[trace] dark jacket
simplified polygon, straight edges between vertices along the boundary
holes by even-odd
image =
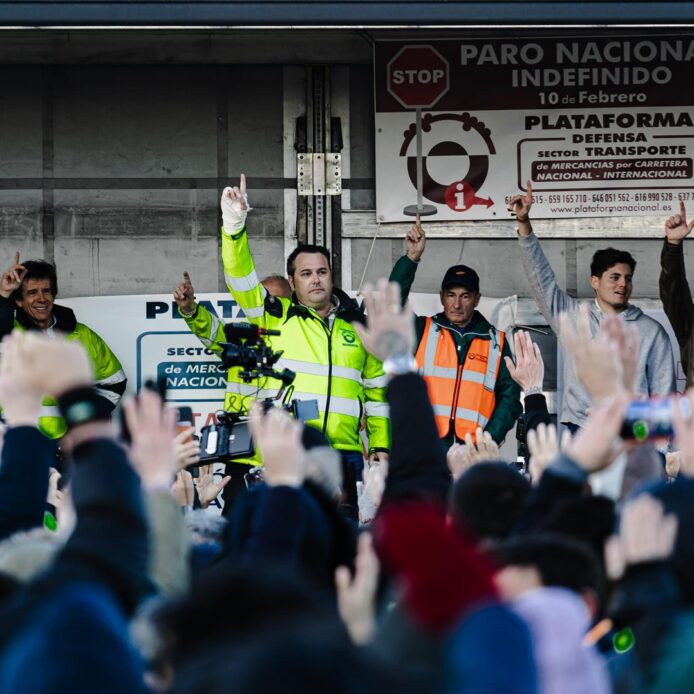
[[[49,468],[53,463],[56,451],[55,444],[41,433],[35,426],[10,427],[5,434],[0,467],[0,541],[9,537],[15,533],[43,525],[48,485]]]
[[[485,429],[497,443],[502,442],[508,432],[515,424],[522,411],[520,400],[520,388],[510,376],[503,357],[512,355],[507,339],[504,344],[499,373],[495,386],[496,405],[491,418]],[[472,322],[462,331],[451,324],[442,312],[432,317],[442,328],[448,328],[458,350],[459,363],[463,364],[473,337],[488,334],[492,326],[479,312],[475,311]],[[417,270],[417,264],[406,256],[402,256],[394,266],[389,279],[400,284],[403,302],[407,299]],[[418,346],[423,334],[427,317],[417,316],[415,320],[415,326]],[[453,443],[454,435],[451,430],[445,440]]]
[[[413,373],[394,377],[387,389],[392,431],[397,433],[393,440],[383,498],[382,507],[393,501],[428,500],[438,504],[443,508],[446,504],[451,478],[434,419],[434,413],[428,397],[426,384],[421,376]]]
[[[661,251],[660,297],[666,314],[673,328],[679,345],[681,362],[686,377],[687,387],[691,387],[694,382],[694,306],[690,289],[686,278],[684,261],[683,244],[674,245],[665,240]]]
[[[524,412],[525,428],[525,436],[530,431],[536,429],[541,424],[549,424],[553,422],[548,411],[546,398],[543,393],[537,393],[525,397],[524,402],[525,414]]]
[[[147,526],[139,479],[129,463],[122,447],[112,440],[94,439],[79,446],[73,451],[74,471],[71,490],[76,514],[75,529],[53,564],[48,570],[23,587],[0,608],[0,620],[5,627],[0,632],[0,647],[6,643],[49,598],[62,588],[79,583],[87,583],[100,586],[113,595],[117,605],[127,616],[131,615],[146,586],[148,549]]]

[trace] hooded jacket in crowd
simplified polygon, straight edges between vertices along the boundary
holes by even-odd
[[[676,391],[675,367],[670,341],[665,329],[654,319],[648,316],[636,306],[630,305],[619,315],[626,321],[638,329],[638,355],[636,393],[648,396],[664,396]],[[571,320],[575,324],[580,302],[559,288],[554,273],[535,234],[531,233],[527,237],[519,236],[523,264],[534,297],[542,314],[555,333],[559,334],[559,315],[564,312],[568,313]],[[572,357],[563,351],[563,391],[561,407],[561,421],[581,426],[585,423],[591,402],[586,390],[577,378]],[[596,335],[604,314],[595,300],[589,305],[591,334]]]

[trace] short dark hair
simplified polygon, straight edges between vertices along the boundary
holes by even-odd
[[[571,536],[557,533],[535,533],[514,537],[496,545],[492,550],[493,557],[501,567],[512,566],[531,566],[536,568],[540,575],[544,586],[561,587],[579,593],[586,589],[592,589],[601,599],[604,594],[604,580],[600,563],[593,550],[589,545]]]
[[[610,247],[605,249],[598,250],[593,256],[590,268],[591,272],[591,276],[601,277],[603,273],[617,264],[623,263],[629,265],[632,273],[635,272],[636,262],[629,252],[616,249]]]
[[[454,526],[473,533],[477,539],[503,539],[509,535],[518,518],[531,491],[531,484],[515,468],[503,462],[486,462],[474,465],[463,474],[451,488],[449,500],[449,510]]]
[[[23,299],[23,288],[26,281],[30,279],[49,279],[51,290],[55,298],[58,292],[56,266],[49,262],[44,260],[29,260],[22,263],[23,267],[27,269],[23,279],[22,285],[13,292],[12,297],[15,301]]]
[[[302,253],[307,253],[311,254],[320,253],[325,257],[328,263],[328,267],[331,268],[331,260],[329,251],[323,246],[312,244],[299,244],[287,259],[287,275],[293,277],[295,270],[295,260],[298,255]]]

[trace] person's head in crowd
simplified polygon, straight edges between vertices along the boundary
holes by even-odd
[[[461,476],[451,488],[449,500],[449,513],[455,526],[471,533],[480,540],[498,540],[507,537],[515,523],[531,490],[531,486],[527,479],[511,466],[501,462],[486,462],[473,465]]]
[[[323,594],[291,573],[283,571],[275,564],[255,563],[236,563],[223,561],[196,576],[189,592],[176,601],[165,603],[147,615],[157,633],[155,645],[151,640],[152,635],[148,635],[150,652],[156,652],[156,665],[159,672],[166,673],[169,667],[184,667],[202,657],[217,645],[223,644],[228,657],[256,637],[265,638],[276,631],[281,624],[283,631],[305,620],[318,620],[341,627],[333,607]]]
[[[250,635],[240,647],[231,651],[224,643],[214,646],[198,658],[185,663],[177,677],[175,692],[179,694],[202,694],[209,691],[224,694],[266,694],[273,691],[288,694],[378,694],[382,692],[409,692],[414,691],[394,670],[363,649],[356,648],[342,628],[331,619],[307,617],[257,636]]]
[[[629,252],[610,248],[598,250],[592,258],[590,269],[590,283],[599,305],[618,312],[623,310],[627,307],[633,288],[633,276],[636,266],[636,262]]]
[[[578,498],[568,499],[558,505],[539,522],[538,529],[542,532],[557,533],[570,536],[589,545],[602,564],[605,543],[614,531],[616,520],[616,513],[614,504],[611,499],[604,496],[583,496]]]
[[[142,664],[130,642],[127,621],[114,596],[96,583],[84,583],[71,584],[52,594],[34,614],[3,654],[0,666],[0,692],[32,692],[37,693],[98,691],[107,694],[144,693]]]
[[[26,270],[22,283],[12,296],[17,306],[24,311],[29,318],[39,327],[43,329],[50,327],[52,321],[53,307],[58,291],[56,267],[52,264],[43,260],[30,260],[23,263]]]
[[[287,260],[287,275],[289,284],[300,304],[319,311],[327,308],[331,303],[333,291],[333,281],[330,260],[330,253],[325,247],[311,244],[300,244],[289,256]]]
[[[469,324],[479,303],[481,297],[479,283],[479,275],[471,268],[464,265],[457,265],[449,268],[444,275],[441,286],[440,297],[443,308],[443,312],[447,320],[457,327],[463,327]]]
[[[690,605],[694,604],[694,545],[692,538],[694,531],[694,478],[687,476],[679,476],[672,485],[661,482],[642,489],[637,497],[642,493],[650,494],[662,503],[666,513],[676,515],[678,522],[678,528],[673,552],[671,557],[671,561],[684,602]]]
[[[263,279],[261,283],[269,294],[276,297],[290,298],[292,291],[288,281],[284,276],[277,274],[271,274]]]
[[[572,537],[555,533],[539,533],[514,537],[494,546],[492,552],[499,569],[494,579],[502,595],[509,600],[513,600],[526,593],[540,587],[560,587],[574,592],[582,598],[592,618],[598,615],[601,608],[604,589],[604,579],[599,560],[590,546]]]

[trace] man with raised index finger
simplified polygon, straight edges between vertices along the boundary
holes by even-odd
[[[681,200],[679,213],[668,218],[665,223],[665,237],[661,254],[661,271],[659,283],[660,297],[666,314],[672,326],[679,344],[682,366],[686,376],[686,384],[689,389],[694,383],[694,306],[689,285],[686,278],[684,261],[683,242],[694,227],[694,220],[688,223],[686,219],[685,203]]]
[[[457,442],[463,442],[467,433],[474,437],[479,426],[498,443],[502,442],[522,411],[519,387],[510,376],[504,357],[512,357],[504,332],[493,327],[477,309],[481,297],[479,278],[475,270],[465,265],[456,265],[449,268],[442,279],[440,297],[443,311],[433,316],[415,316],[416,342],[415,361],[426,382],[442,444],[446,448]],[[409,294],[426,242],[424,230],[417,222],[406,234],[407,253],[396,262],[389,280],[400,285],[403,302]]]
[[[636,392],[646,396],[664,396],[676,391],[674,360],[669,338],[665,330],[657,321],[629,302],[633,286],[633,278],[636,262],[629,252],[607,247],[594,252],[590,268],[590,283],[595,296],[589,306],[591,335],[595,335],[605,315],[618,314],[638,330],[638,358]],[[534,297],[540,311],[556,334],[560,336],[559,315],[566,312],[575,326],[580,302],[559,287],[552,269],[533,231],[529,215],[533,203],[531,182],[528,180],[525,194],[512,196],[508,209],[516,218],[522,262]],[[574,431],[585,423],[591,402],[588,393],[577,377],[572,358],[562,346],[563,357],[563,390],[561,408],[561,421]]]
[[[293,400],[318,400],[319,417],[307,423],[319,429],[342,455],[347,505],[356,510],[356,481],[360,478],[363,462],[360,429],[362,416],[365,420],[370,462],[386,460],[390,444],[390,429],[385,393],[386,380],[382,364],[365,349],[353,327],[353,323],[363,321],[363,315],[356,302],[333,285],[329,251],[322,246],[300,245],[287,258],[287,276],[292,292],[291,298],[271,295],[259,281],[249,246],[246,219],[249,210],[245,177],[242,173],[239,187],[229,187],[224,190],[221,201],[223,222],[222,235],[222,259],[227,287],[249,321],[267,329],[278,330],[282,333],[269,339],[273,348],[284,352],[276,368],[287,368],[296,373]],[[195,322],[200,309],[194,303],[184,311],[184,319],[196,334]],[[277,391],[278,382],[268,379],[260,385],[266,395]]]

